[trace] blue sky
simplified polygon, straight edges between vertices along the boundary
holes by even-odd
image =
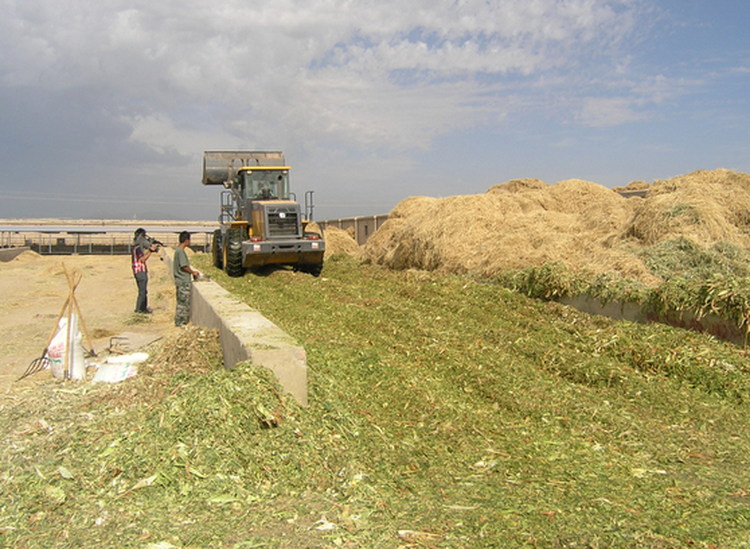
[[[477,193],[513,178],[536,177],[550,184],[575,177],[610,187],[667,178],[700,169],[729,168],[750,173],[750,34],[750,2],[678,0],[283,0],[267,1],[147,0],[0,0],[0,218],[20,217],[214,219],[218,216],[219,190],[199,184],[202,152],[208,149],[280,149],[285,152],[297,196],[315,190],[316,220],[389,212],[400,200],[413,195],[442,196]]]

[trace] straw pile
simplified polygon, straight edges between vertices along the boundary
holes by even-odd
[[[344,231],[336,227],[327,227],[324,231],[317,222],[311,221],[306,226],[305,233],[315,233],[324,237],[326,247],[324,257],[328,258],[335,254],[344,253],[356,257],[359,253],[359,246],[354,238],[353,231]]]
[[[657,180],[651,187],[646,198],[636,209],[634,219],[626,228],[626,234],[635,237],[644,245],[653,245],[663,241],[683,237],[703,246],[708,246],[720,241],[728,241],[744,247],[750,247],[750,174],[741,173],[720,169],[711,171],[700,171],[667,180]]]
[[[624,187],[615,187],[611,190],[618,192],[645,191],[650,190],[651,185],[644,181],[633,181]]]
[[[350,232],[332,226],[326,228],[324,234],[326,250],[325,251],[325,259],[333,255],[342,253],[355,257],[359,256],[360,248]]]
[[[536,179],[519,179],[491,187],[486,193],[443,198],[411,197],[396,206],[385,223],[368,241],[361,252],[364,261],[399,269],[412,268],[491,277],[506,269],[519,269],[561,261],[570,269],[597,273],[613,271],[649,284],[660,282],[637,255],[639,248],[682,236],[704,246],[724,239],[745,247],[750,246],[750,175],[724,170],[698,172],[649,185],[642,182],[632,182],[627,190],[649,190],[645,198],[625,198],[610,189],[594,183],[573,179],[550,185]]]

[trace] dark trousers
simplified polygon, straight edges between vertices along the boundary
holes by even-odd
[[[134,274],[138,289],[138,294],[135,311],[137,313],[144,313],[148,312],[147,299],[148,272],[142,272]]]

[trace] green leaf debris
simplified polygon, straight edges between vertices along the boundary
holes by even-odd
[[[101,384],[72,391],[77,382],[27,381],[1,397],[0,538],[7,547],[403,547],[743,547],[750,527],[750,441],[748,437],[750,361],[742,348],[703,335],[656,324],[643,325],[587,315],[560,304],[536,300],[497,284],[410,270],[392,271],[338,255],[328,260],[319,279],[284,269],[230,280],[198,255],[193,260],[199,268],[297,339],[307,352],[309,407],[300,408],[267,371],[244,363],[230,371],[223,369],[217,333],[193,327],[148,349],[153,357],[134,378],[111,386]]]

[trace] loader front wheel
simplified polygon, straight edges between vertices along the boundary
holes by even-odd
[[[212,257],[214,266],[219,269],[223,269],[223,247],[222,243],[221,230],[218,229],[213,232],[212,247]]]
[[[242,228],[229,228],[226,233],[225,246],[224,251],[225,267],[227,275],[231,277],[239,277],[243,276],[244,272],[242,252]]]
[[[309,264],[299,268],[300,271],[310,274],[315,277],[319,277],[322,271],[323,267],[323,262],[313,264]]]

